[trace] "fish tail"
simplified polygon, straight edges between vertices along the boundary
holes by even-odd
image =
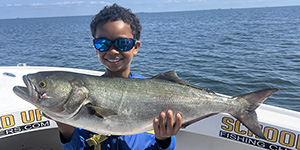
[[[265,137],[263,133],[262,132],[257,119],[257,115],[255,111],[256,109],[261,103],[279,89],[269,88],[267,89],[259,90],[254,92],[242,95],[233,98],[242,103],[244,104],[243,110],[238,113],[234,114],[230,114],[232,115],[240,121],[251,131],[260,138],[265,139]]]

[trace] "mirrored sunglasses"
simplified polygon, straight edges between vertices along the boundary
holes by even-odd
[[[110,40],[102,38],[95,38],[93,41],[93,45],[95,49],[100,51],[102,52],[107,51],[112,47],[113,43],[117,49],[115,50],[122,51],[128,51],[132,49],[135,45],[137,42],[137,40],[132,38],[122,38],[115,40]]]

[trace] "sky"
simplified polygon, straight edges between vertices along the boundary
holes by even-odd
[[[0,0],[0,19],[17,18],[28,18],[45,17],[68,16],[74,16],[93,15],[97,13],[106,5],[110,5],[116,3],[124,7],[129,8],[135,13],[142,12],[158,12],[179,11],[196,10],[219,9],[242,8],[265,7],[292,6],[300,6],[300,0],[117,0],[113,1],[105,0],[107,1],[95,0]]]

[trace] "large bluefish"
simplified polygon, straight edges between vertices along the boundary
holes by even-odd
[[[51,71],[49,72],[41,72],[34,74],[23,75],[23,79],[27,87],[16,86],[13,90],[20,97],[36,106],[53,119],[70,125],[86,129],[99,134],[108,134],[119,135],[134,134],[152,130],[153,119],[161,112],[171,109],[175,112],[181,112],[183,119],[183,127],[207,117],[221,112],[230,114],[239,120],[249,129],[259,137],[264,138],[264,136],[257,121],[257,117],[255,110],[264,100],[278,89],[265,89],[231,98],[226,96],[222,96],[211,91],[203,89],[178,78],[174,70],[172,71],[160,74],[150,79],[107,78],[70,72],[58,71]]]

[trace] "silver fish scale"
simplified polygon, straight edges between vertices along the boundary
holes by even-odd
[[[120,115],[130,116],[131,119],[139,119],[144,118],[145,120],[152,119],[156,116],[162,111],[166,111],[167,109],[171,109],[176,112],[184,112],[185,119],[193,118],[200,115],[205,115],[210,112],[215,112],[214,107],[206,107],[208,106],[212,106],[216,107],[216,102],[221,102],[217,107],[218,111],[221,109],[223,104],[227,104],[222,101],[218,100],[221,97],[210,93],[200,90],[186,86],[171,82],[153,79],[133,79],[127,80],[115,78],[107,78],[92,83],[97,83],[97,90],[92,90],[90,94],[97,99],[96,105],[98,105],[105,108],[109,108],[115,111]],[[96,85],[90,85],[94,87]],[[92,88],[86,87],[90,89]]]

